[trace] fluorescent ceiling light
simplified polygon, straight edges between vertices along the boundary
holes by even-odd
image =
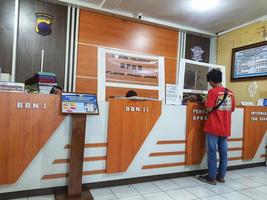
[[[191,4],[193,9],[197,11],[205,11],[213,8],[217,6],[219,0],[192,0]]]

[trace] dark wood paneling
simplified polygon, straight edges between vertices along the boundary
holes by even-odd
[[[186,51],[185,58],[188,59],[193,60],[192,57],[193,57],[193,53],[191,49],[195,47],[196,46],[200,46],[204,51],[203,55],[202,53],[202,58],[203,60],[199,62],[204,62],[209,63],[210,44],[210,38],[203,37],[190,34],[187,34],[186,37]]]
[[[18,35],[18,40],[16,70],[16,81],[23,82],[30,77],[35,73],[40,70],[41,60],[41,52],[44,48],[44,71],[52,72],[56,73],[59,84],[63,87],[64,79],[65,51],[66,47],[66,36],[67,14],[67,7],[65,6],[54,4],[33,0],[24,0],[20,2],[19,24]],[[36,33],[35,30],[36,20],[35,13],[39,12],[46,13],[53,16],[52,29],[52,33],[47,36],[42,36]]]
[[[13,38],[14,22],[15,4],[15,0],[1,0],[0,3],[0,65],[2,72],[11,74],[12,60],[12,54]]]

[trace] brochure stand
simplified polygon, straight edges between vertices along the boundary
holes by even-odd
[[[69,177],[69,184],[67,194],[66,191],[60,191],[55,193],[55,199],[58,200],[93,200],[93,198],[89,190],[85,191],[82,191],[82,175],[83,165],[84,147],[85,135],[86,119],[86,115],[79,114],[77,115],[73,115],[72,118],[73,122],[72,123],[72,134],[70,156]]]
[[[56,192],[55,195],[56,200],[93,200],[92,196],[88,189],[86,191],[82,191],[82,179],[83,169],[84,151],[85,137],[86,123],[86,119],[87,115],[97,115],[99,114],[98,110],[98,106],[95,94],[88,94],[66,93],[62,93],[61,99],[62,107],[62,113],[68,114],[72,114],[72,134],[70,154],[69,173],[69,183],[67,192],[63,191]]]

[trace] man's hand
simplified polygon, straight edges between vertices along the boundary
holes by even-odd
[[[206,106],[206,110],[208,113],[212,111],[213,108],[207,107]]]

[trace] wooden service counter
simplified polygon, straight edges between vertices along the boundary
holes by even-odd
[[[0,95],[0,184],[8,184],[15,183],[40,150],[62,121],[65,118],[60,113],[60,96],[52,95],[36,95],[32,94],[1,92]]]
[[[232,120],[232,124],[231,137],[228,138],[228,143],[238,141],[242,142],[242,146],[229,148],[227,152],[242,150],[242,156],[234,158],[234,157],[229,160],[252,160],[255,156],[261,144],[265,144],[262,149],[260,157],[266,157],[265,150],[267,141],[263,138],[266,134],[267,128],[267,107],[263,107],[253,106],[246,107],[238,106],[236,109],[237,111],[233,113]],[[205,110],[204,105],[193,103],[189,103],[187,107],[186,137],[186,165],[200,164],[201,161],[205,153],[205,135],[203,130],[205,122],[208,116]],[[236,113],[239,109],[243,111],[243,119],[237,120]],[[239,128],[243,128],[242,134],[237,134],[238,128],[242,124],[244,126]]]
[[[161,102],[159,101],[135,100],[121,99],[109,99],[109,109],[108,132],[107,162],[106,171],[107,173],[124,172],[126,171],[144,142],[151,130],[153,128],[161,113]]]
[[[205,145],[205,136],[203,130],[206,116],[203,105],[191,103],[186,106],[165,105],[158,101],[141,101],[125,99],[110,99],[109,102],[98,102],[100,115],[94,116],[87,116],[86,123],[82,178],[83,184],[166,174],[198,170],[207,168]],[[14,93],[0,93],[0,185],[0,195],[7,192],[64,186],[68,184],[69,175],[71,132],[71,117],[60,115],[60,97],[55,95],[38,95]],[[267,131],[267,107],[237,107],[232,116],[232,134],[228,141],[228,150],[229,166],[264,163],[266,158]]]

